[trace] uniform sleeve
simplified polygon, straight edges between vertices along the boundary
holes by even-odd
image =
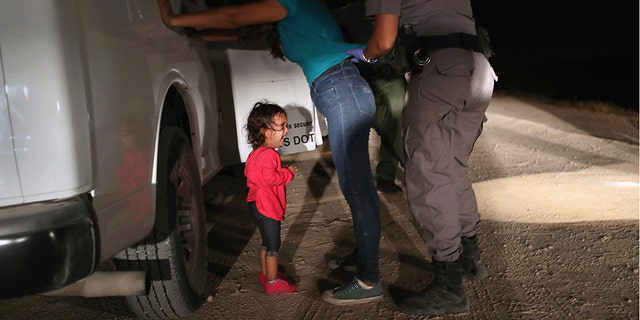
[[[378,14],[393,14],[399,16],[401,15],[402,1],[400,0],[367,0],[366,3],[366,12],[365,10],[367,16],[374,16]]]

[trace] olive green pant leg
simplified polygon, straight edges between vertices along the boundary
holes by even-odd
[[[381,138],[381,144],[379,152],[379,162],[376,168],[376,177],[377,181],[393,181],[396,176],[397,167],[398,163],[404,165],[405,157],[402,133],[402,110],[404,106],[404,100],[406,89],[406,81],[402,75],[394,75],[392,76],[379,76],[369,81],[375,94],[376,102],[376,113],[373,127]]]

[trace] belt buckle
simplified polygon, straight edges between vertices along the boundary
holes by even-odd
[[[430,55],[426,52],[422,53],[422,49],[418,49],[414,52],[413,57],[413,59],[416,64],[422,67],[429,63],[431,60]]]

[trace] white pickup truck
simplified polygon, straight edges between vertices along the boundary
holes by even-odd
[[[212,56],[205,43],[189,40],[182,30],[167,28],[161,21],[155,0],[68,0],[2,0],[0,6],[0,128],[0,300],[35,294],[88,296],[125,296],[128,306],[138,316],[149,319],[177,318],[190,315],[200,307],[206,286],[207,245],[202,187],[223,165],[242,162],[236,137],[243,114],[234,115],[233,102],[224,104],[216,91],[226,87],[225,101],[232,101],[229,68],[215,83]],[[102,271],[98,267],[105,261],[114,261],[115,270]],[[178,11],[182,5],[176,0],[174,5]],[[196,0],[184,0],[193,7]]]

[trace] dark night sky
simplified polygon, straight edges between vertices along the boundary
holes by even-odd
[[[552,1],[548,0],[527,2],[499,0],[471,0],[477,21],[489,30],[496,54],[491,61],[500,79],[495,88],[516,91],[523,90],[547,95],[551,97],[578,100],[596,100],[615,103],[624,108],[638,111],[638,78],[639,10],[637,1],[621,1],[588,3],[584,1]]]
[[[623,108],[639,111],[639,59],[638,55],[639,35],[639,14],[638,1],[630,0],[597,1],[575,0],[543,0],[529,1],[507,0],[471,0],[476,20],[490,32],[492,43],[496,53],[490,60],[499,77],[496,90],[521,91],[562,99],[581,100],[593,100],[613,103]],[[244,3],[254,0],[205,0],[209,6]]]

